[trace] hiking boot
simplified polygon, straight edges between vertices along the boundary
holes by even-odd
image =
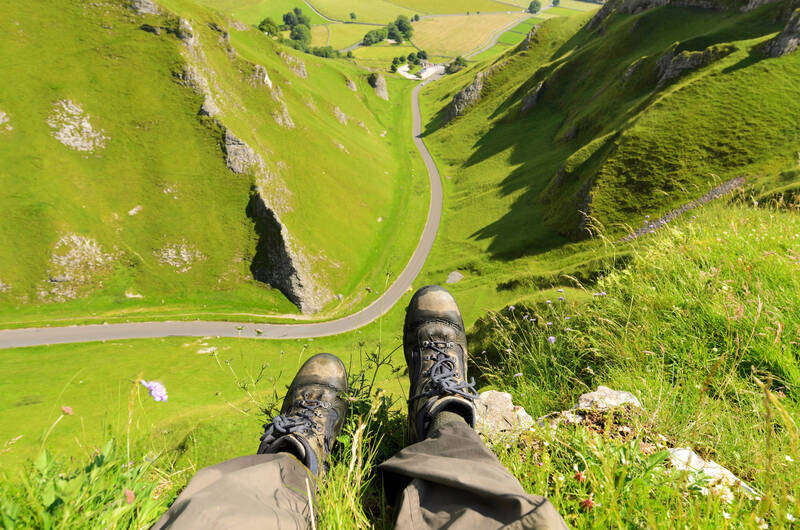
[[[409,419],[412,437],[416,441],[424,439],[431,422],[438,413],[446,411],[458,414],[474,429],[475,423],[475,412],[474,401],[477,396],[474,379],[467,380],[467,345],[462,316],[453,296],[444,288],[437,286],[427,286],[418,290],[413,296],[407,308],[404,329],[403,346],[410,377]]]
[[[327,353],[319,353],[307,360],[297,373],[289,388],[279,415],[266,425],[257,454],[263,454],[283,452],[293,454],[318,478],[323,475],[327,465],[327,457],[344,424],[347,407],[342,395],[347,391],[347,375],[345,366],[339,358]]]

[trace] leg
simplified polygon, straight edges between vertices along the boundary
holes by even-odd
[[[406,314],[403,343],[410,378],[409,421],[412,439],[418,442],[404,449],[381,466],[387,485],[404,487],[397,522],[397,528],[500,528],[508,525],[513,528],[566,528],[562,519],[548,501],[542,497],[526,494],[519,483],[484,445],[474,430],[475,420],[474,400],[477,396],[474,380],[467,377],[468,358],[466,336],[460,311],[451,294],[441,287],[427,286],[417,291],[410,301]]]
[[[285,453],[242,456],[204,469],[197,473],[186,488],[153,528],[157,530],[166,529],[194,529],[201,528],[232,529],[249,528],[300,529],[307,528],[311,511],[309,507],[316,488],[315,478],[306,467],[293,456]]]
[[[453,528],[499,528],[507,526],[511,528],[567,528],[561,517],[547,499],[526,493],[515,477],[502,466],[493,453],[487,449],[475,431],[465,421],[453,421],[429,433],[427,438],[404,449],[380,466],[388,489],[395,490],[405,487],[400,495],[396,525],[398,529]]]
[[[347,374],[343,363],[335,356],[323,353],[313,356],[300,368],[288,390],[280,414],[267,424],[256,455],[243,456],[201,470],[153,528],[158,529],[209,529],[271,528],[278,529],[307,528],[312,516],[313,495],[316,489],[316,480],[324,474],[327,456],[344,423],[347,406],[341,397],[347,390]]]

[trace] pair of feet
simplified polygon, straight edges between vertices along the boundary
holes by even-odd
[[[446,289],[436,286],[420,288],[413,296],[406,311],[403,340],[404,350],[410,381],[408,413],[411,434],[415,441],[424,439],[431,424],[439,413],[447,411],[459,415],[473,428],[475,423],[474,400],[477,396],[473,380],[467,380],[467,345],[462,316],[454,298]],[[315,475],[322,476],[327,457],[346,420],[347,405],[342,398],[347,391],[347,374],[343,362],[336,356],[326,353],[321,353],[312,357],[301,367],[290,386],[279,415],[267,425],[258,450],[259,454],[285,452],[295,455]]]

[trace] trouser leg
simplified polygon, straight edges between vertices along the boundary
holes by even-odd
[[[428,435],[426,439],[405,448],[380,466],[388,489],[404,487],[400,496],[396,526],[399,530],[436,528],[463,529],[515,528],[566,528],[564,521],[549,501],[541,496],[527,494],[513,475],[501,465],[494,454],[487,449],[476,432],[465,423],[460,421],[446,424]]]
[[[294,456],[284,453],[243,456],[200,470],[170,508],[154,526],[153,530],[172,529],[235,529],[254,528],[285,529],[304,529],[308,527],[311,512],[309,505],[316,488],[313,476]]]

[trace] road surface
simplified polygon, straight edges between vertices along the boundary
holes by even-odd
[[[441,77],[437,75],[416,86],[412,92],[413,140],[424,162],[430,180],[430,201],[427,219],[420,240],[408,264],[388,290],[370,305],[357,313],[338,319],[326,322],[299,324],[262,324],[208,321],[180,321],[150,322],[0,330],[0,348],[8,348],[50,344],[178,336],[213,336],[279,339],[311,338],[334,335],[354,330],[374,321],[390,310],[411,287],[414,280],[421,270],[431,250],[440,224],[442,209],[442,187],[440,175],[431,155],[419,136],[422,130],[419,106],[419,93],[423,86]]]

